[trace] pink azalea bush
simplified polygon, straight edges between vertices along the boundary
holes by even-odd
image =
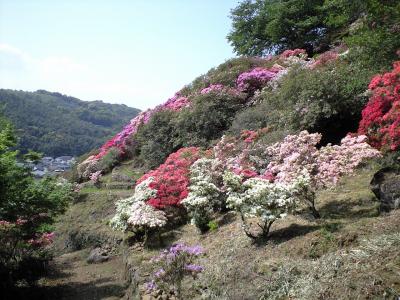
[[[289,50],[285,50],[280,56],[282,58],[288,58],[294,56],[307,56],[306,50],[302,49],[287,49]]]
[[[289,135],[285,137],[283,141],[267,147],[266,151],[271,158],[271,161],[266,170],[274,174],[276,182],[289,183],[305,170],[309,173],[312,179],[312,184],[316,189],[323,188],[335,185],[342,176],[347,174],[351,174],[360,163],[366,159],[380,156],[380,152],[368,145],[366,136],[347,136],[343,138],[340,145],[328,145],[318,149],[317,146],[322,136],[316,132],[311,134],[306,131],[302,131],[297,135]]]
[[[237,79],[237,87],[239,91],[250,93],[255,93],[253,92],[260,89],[263,87],[270,81],[275,77],[279,70],[273,69],[268,69],[257,67],[247,72],[241,73]]]
[[[99,153],[97,155],[91,156],[84,162],[81,164],[85,165],[92,164],[101,159],[113,148],[118,149],[120,158],[124,155],[126,151],[127,142],[129,138],[135,135],[141,125],[148,123],[152,115],[157,112],[164,110],[169,110],[178,111],[190,105],[190,102],[188,98],[180,95],[179,91],[173,97],[169,99],[163,104],[159,105],[153,109],[150,109],[141,113],[133,119],[132,119],[128,125],[123,128],[123,130],[116,135],[111,139],[101,146]],[[87,166],[83,167],[87,169]]]
[[[220,84],[213,84],[205,88],[200,91],[200,94],[207,94],[211,92],[219,92],[223,90],[225,88],[224,85]]]
[[[93,173],[89,176],[89,178],[94,184],[94,185],[98,186],[100,184],[100,180],[102,176],[102,171],[97,171]]]
[[[311,134],[306,131],[302,131],[297,135],[289,135],[282,141],[266,148],[266,152],[272,158],[266,171],[273,174],[276,183],[281,183],[286,184],[291,182],[306,172],[310,178],[310,190],[304,199],[309,205],[315,217],[320,217],[315,208],[315,191],[319,189],[334,186],[342,176],[351,174],[360,163],[367,159],[380,156],[380,152],[370,146],[366,142],[367,138],[364,136],[347,136],[343,138],[340,145],[328,145],[319,149],[318,150],[317,146],[322,136],[317,133]]]

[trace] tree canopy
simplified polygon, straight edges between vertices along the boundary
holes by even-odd
[[[351,1],[345,0],[245,0],[231,11],[232,29],[227,38],[234,48],[235,52],[242,55],[263,55],[273,53],[278,53],[286,49],[304,48],[310,53],[324,51],[335,41],[348,33],[351,24],[361,18],[373,16],[370,23],[377,27],[377,22],[382,21],[382,17],[388,16],[388,12],[393,13],[398,9],[399,1],[391,0],[355,0]]]

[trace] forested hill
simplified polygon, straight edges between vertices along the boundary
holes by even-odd
[[[72,155],[77,156],[85,153],[97,147],[121,129],[121,127],[138,114],[141,110],[118,104],[110,104],[99,101],[83,101],[73,97],[41,90],[30,92],[0,89],[0,108],[8,119],[14,124],[19,140],[18,148],[21,152],[25,152],[29,149],[40,152],[50,156]]]

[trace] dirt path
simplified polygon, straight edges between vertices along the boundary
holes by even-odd
[[[88,252],[85,250],[65,254],[54,259],[51,266],[51,270],[50,275],[40,281],[40,288],[42,295],[41,299],[74,300],[98,300],[96,299],[109,300],[120,299],[124,294],[125,286],[122,277],[123,266],[121,257],[114,257],[106,262],[98,264],[90,264],[86,263],[86,259]]]

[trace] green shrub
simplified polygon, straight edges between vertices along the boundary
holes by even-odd
[[[107,173],[111,171],[114,166],[118,164],[120,155],[121,155],[120,150],[116,148],[111,148],[107,153],[106,155],[101,158],[99,162],[98,169],[104,171],[102,172]]]
[[[181,112],[176,123],[176,135],[177,139],[175,145],[209,147],[214,140],[222,136],[225,131],[229,128],[236,113],[243,105],[244,97],[240,94],[234,94],[218,92],[216,93],[212,92],[204,95],[198,95],[194,97],[192,107]]]
[[[229,134],[236,135],[240,134],[242,130],[255,130],[267,127],[273,125],[271,118],[270,109],[267,105],[255,105],[257,106],[252,106],[245,109],[237,113],[235,117],[229,130]]]
[[[268,90],[262,92],[260,96],[263,102],[260,107],[266,106],[265,110],[270,111],[270,117],[272,122],[290,130],[308,130],[312,132],[319,132],[323,134],[323,144],[330,142],[337,143],[349,132],[355,132],[361,116],[361,111],[368,99],[364,94],[372,73],[370,69],[358,68],[350,62],[340,61],[335,64],[330,64],[325,67],[312,70],[308,69],[294,68],[282,81],[279,89],[273,92]]]
[[[215,221],[209,221],[208,223],[208,227],[211,232],[216,231],[219,227],[217,222]]]
[[[164,110],[154,114],[147,124],[141,127],[135,136],[134,150],[146,168],[151,169],[156,167],[163,163],[166,157],[171,153],[180,148],[176,141],[175,134],[176,123],[175,121],[179,113],[168,110]]]

